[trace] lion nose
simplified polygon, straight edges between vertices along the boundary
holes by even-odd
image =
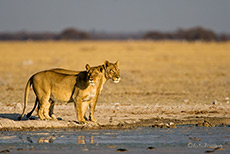
[[[116,77],[116,81],[120,82],[118,81],[120,81],[120,77]]]

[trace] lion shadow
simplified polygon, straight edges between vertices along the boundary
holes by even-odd
[[[20,121],[17,119],[19,118],[21,114],[15,113],[1,113],[0,116],[0,118],[8,119],[16,121]],[[26,118],[26,116],[25,116],[20,120],[24,121],[22,120],[26,121],[24,120],[38,120],[39,118],[40,117],[32,116],[30,118]]]

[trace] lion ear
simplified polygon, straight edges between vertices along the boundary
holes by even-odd
[[[104,62],[105,67],[108,67],[109,63],[107,60]]]
[[[101,71],[99,72],[103,72],[103,66],[100,66],[99,70]]]
[[[119,62],[118,60],[115,64],[118,68],[119,65]]]
[[[87,71],[89,71],[90,67],[89,63],[88,65],[87,63],[86,66],[85,66]]]

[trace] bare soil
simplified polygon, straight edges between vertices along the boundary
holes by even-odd
[[[81,42],[0,42],[0,130],[23,130],[42,129],[65,128],[93,129],[122,128],[129,128],[146,126],[151,127],[175,127],[182,124],[191,124],[208,127],[230,125],[230,59],[230,43],[207,43],[197,42],[193,43],[183,42],[174,42],[126,41],[85,41]],[[40,121],[35,111],[31,120],[25,118],[21,121],[16,120],[23,110],[23,98],[25,85],[30,76],[35,73],[42,70],[59,67],[74,70],[84,70],[87,63],[92,66],[101,65],[106,60],[113,62],[120,60],[121,79],[120,83],[116,84],[108,80],[105,84],[98,101],[95,114],[97,122],[89,122],[85,124],[78,124],[74,110],[73,103],[65,104],[58,102],[55,107],[55,113],[59,120],[57,121]],[[34,95],[31,88],[28,106],[27,113],[32,109],[35,99]]]

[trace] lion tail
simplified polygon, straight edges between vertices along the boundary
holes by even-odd
[[[23,111],[20,117],[18,117],[18,120],[20,120],[24,117],[27,105],[28,98],[29,94],[30,87],[32,84],[32,78],[34,77],[31,77],[28,81],[26,85],[24,97],[24,106]]]
[[[37,105],[39,100],[38,100],[37,96],[36,99],[33,109],[32,108],[31,112],[30,112],[25,116],[28,118],[30,118],[32,114],[36,108]]]

